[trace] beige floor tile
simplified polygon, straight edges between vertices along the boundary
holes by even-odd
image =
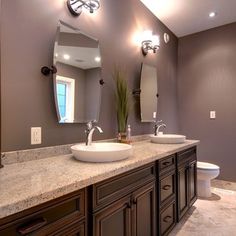
[[[174,229],[169,236],[236,236],[236,191],[229,190],[225,189],[225,186],[234,186],[234,183],[221,182],[215,184],[218,186],[224,185],[224,188],[212,188],[213,196],[209,199],[198,199],[194,205],[191,210],[181,221]]]

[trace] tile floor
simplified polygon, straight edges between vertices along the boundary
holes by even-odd
[[[216,180],[211,184],[213,185],[212,190],[213,194],[210,199],[198,199],[190,211],[174,229],[170,234],[170,236],[236,236],[236,183],[231,183],[229,182]]]

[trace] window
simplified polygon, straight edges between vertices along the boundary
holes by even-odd
[[[57,99],[58,111],[60,118],[60,122],[62,123],[66,121],[69,122],[73,122],[74,120],[74,107],[75,87],[75,80],[70,78],[59,76],[56,77],[56,81]]]
[[[58,107],[60,115],[61,118],[65,118],[66,114],[66,89],[67,85],[65,83],[61,82],[58,81],[57,84],[57,91]]]

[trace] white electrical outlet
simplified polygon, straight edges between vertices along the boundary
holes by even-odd
[[[216,119],[216,111],[210,111],[210,119]]]
[[[31,127],[31,145],[41,144],[42,140],[41,139],[41,127]]]

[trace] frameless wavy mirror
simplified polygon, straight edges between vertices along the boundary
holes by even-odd
[[[54,76],[54,92],[57,114],[59,123],[85,123],[92,120],[98,121],[100,109],[101,91],[101,57],[98,40],[63,22],[61,20],[57,29],[57,34],[54,47],[54,58],[53,62],[57,69],[57,72]]]
[[[143,122],[155,122],[156,120],[157,111],[158,95],[158,89],[157,72],[156,68],[143,63],[142,65],[141,74],[140,90],[141,90],[140,96],[141,120]]]

